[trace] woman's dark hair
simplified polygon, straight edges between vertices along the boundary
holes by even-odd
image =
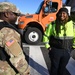
[[[60,20],[59,15],[60,13],[64,11],[65,12],[66,12],[68,16],[68,22],[70,20],[68,10],[67,8],[63,8],[59,9],[58,13],[56,15],[56,19],[55,24],[56,22],[56,27],[55,27],[57,35],[60,33],[60,27],[61,23],[62,25],[66,25],[65,24],[67,21],[67,20],[64,22]]]

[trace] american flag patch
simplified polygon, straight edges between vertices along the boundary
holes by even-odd
[[[7,42],[6,43],[7,46],[11,46],[14,42],[14,40],[12,39]]]

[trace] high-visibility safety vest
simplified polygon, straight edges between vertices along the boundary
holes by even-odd
[[[46,29],[45,33],[44,31],[43,42],[45,43],[45,47],[48,48],[50,47],[50,36],[53,35],[57,40],[58,43],[58,40],[63,40],[61,41],[66,40],[71,40],[73,44],[75,43],[75,29],[73,23],[73,21],[72,20],[68,21],[65,25],[60,25],[60,31],[59,29],[60,33],[59,31],[58,35],[57,35],[55,28],[56,25],[54,21],[53,25],[51,22]],[[75,46],[72,46],[74,47],[75,47]],[[55,41],[54,40],[54,42],[55,42]],[[65,41],[65,43],[66,43],[66,42]],[[67,43],[68,43],[68,42],[67,41]]]

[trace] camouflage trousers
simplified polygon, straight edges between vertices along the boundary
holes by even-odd
[[[29,69],[24,73],[22,74],[18,74],[20,73],[16,74],[16,73],[12,67],[11,69],[11,66],[5,61],[0,61],[0,75],[26,75],[30,75],[29,70]]]

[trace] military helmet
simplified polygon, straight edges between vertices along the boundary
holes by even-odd
[[[5,12],[10,11],[18,14],[21,13],[15,5],[9,2],[0,2],[0,12]]]

